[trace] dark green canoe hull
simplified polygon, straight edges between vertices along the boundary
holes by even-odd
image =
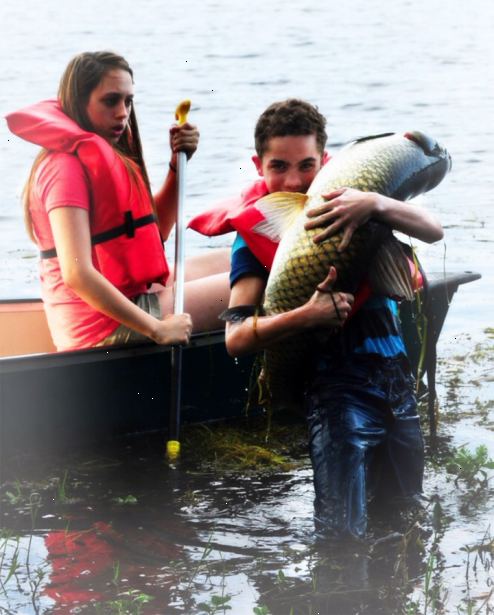
[[[72,447],[125,434],[167,429],[169,420],[170,390],[170,348],[145,343],[139,346],[0,358],[0,461],[13,454]],[[223,332],[195,335],[190,346],[183,351],[182,422],[202,422],[239,416],[245,413],[254,358],[233,359],[225,352]],[[429,324],[427,339],[430,354],[442,328],[452,297],[460,285],[479,278],[479,274],[463,273],[458,275],[436,276],[431,281],[424,307]],[[416,370],[421,350],[421,342],[417,332],[417,313],[415,305],[403,305],[402,310],[403,331],[412,363]]]

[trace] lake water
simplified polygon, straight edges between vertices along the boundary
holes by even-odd
[[[330,151],[356,136],[392,131],[423,130],[444,144],[451,153],[454,168],[444,182],[421,201],[443,221],[446,239],[432,246],[419,246],[419,255],[429,271],[477,271],[483,279],[458,290],[441,336],[439,355],[449,362],[441,367],[440,402],[453,415],[455,406],[471,413],[459,423],[442,427],[455,445],[485,443],[493,458],[491,366],[486,361],[479,376],[475,366],[457,356],[472,358],[476,344],[485,342],[485,329],[493,326],[492,307],[494,280],[493,202],[494,184],[494,71],[494,3],[484,0],[467,3],[459,0],[348,0],[344,3],[301,0],[295,4],[280,1],[172,0],[110,1],[2,0],[0,7],[0,115],[55,94],[59,78],[69,58],[81,51],[110,48],[126,56],[135,71],[137,112],[149,171],[154,187],[158,187],[168,166],[167,132],[177,103],[185,97],[193,101],[190,119],[201,128],[201,146],[188,168],[187,217],[236,192],[256,175],[252,163],[254,121],[269,103],[288,97],[302,97],[317,105],[328,118]],[[143,605],[143,613],[200,613],[199,601],[210,603],[211,595],[232,594],[234,615],[252,614],[256,605],[269,604],[273,614],[375,612],[366,606],[330,606],[338,590],[335,573],[322,557],[308,554],[311,532],[310,471],[305,466],[294,473],[259,484],[245,480],[216,484],[213,476],[186,489],[204,499],[165,514],[179,514],[181,545],[157,523],[156,511],[142,541],[135,533],[122,538],[155,504],[166,505],[157,495],[156,474],[149,470],[141,495],[146,509],[134,507],[132,515],[99,509],[93,514],[71,505],[71,516],[79,518],[80,529],[103,538],[106,546],[105,582],[111,583],[112,563],[121,562],[122,574],[114,570],[114,583],[102,598],[113,597],[113,605],[102,612],[139,612],[135,594],[125,595],[127,611],[115,604],[123,590],[160,595],[161,607]],[[39,296],[36,251],[23,232],[20,194],[36,149],[9,134],[3,121],[0,125],[0,174],[3,192],[0,201],[0,298]],[[448,501],[442,504],[460,520],[436,535],[442,549],[438,556],[455,580],[445,612],[457,613],[467,585],[460,546],[481,541],[494,515],[493,505],[484,502],[478,515],[463,517],[449,482]],[[58,613],[97,612],[79,595],[79,601],[58,602],[44,575],[41,581],[42,601],[29,599],[29,583],[18,588],[14,599],[0,591],[0,613]],[[63,512],[42,509],[46,516],[31,539],[39,562],[48,562],[56,578],[44,541],[48,531],[63,530],[67,522]],[[210,240],[188,231],[187,252],[194,255],[213,245],[230,245],[230,236]],[[348,591],[356,590],[351,574],[377,579],[377,570],[357,573],[354,560],[342,577]],[[443,474],[431,472],[428,487],[446,497]],[[477,579],[476,608],[489,609],[478,596],[487,595],[489,585],[484,577]],[[216,551],[208,575],[202,565],[211,535]],[[455,388],[454,367],[469,366],[464,388]],[[125,460],[113,476],[91,475],[90,482],[114,481],[126,471]],[[99,572],[83,559],[78,574],[88,577]],[[471,408],[491,409],[481,426]],[[414,586],[424,592],[424,572],[420,566]],[[25,549],[26,523],[15,522]],[[319,587],[314,599],[314,562],[317,558]],[[200,572],[184,574],[185,559]],[[330,600],[321,589],[326,582],[333,589]],[[122,498],[130,487],[126,484],[115,489]],[[177,562],[175,573],[162,560]],[[88,495],[83,507],[96,506]],[[384,604],[382,612],[400,612]],[[225,500],[213,501],[217,489]],[[85,484],[75,470],[70,476]],[[311,591],[312,601],[300,606]],[[95,591],[88,582],[84,590]]]

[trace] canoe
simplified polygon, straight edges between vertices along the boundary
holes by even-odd
[[[171,348],[150,343],[57,353],[53,348],[40,299],[0,301],[0,459],[14,453],[75,446],[119,435],[166,429],[168,422]],[[189,346],[183,351],[183,375],[182,416],[184,421],[210,421],[238,416],[245,412],[254,358],[231,359],[225,351],[223,331],[193,335]],[[431,275],[423,306],[427,321],[427,354],[435,360],[435,348],[452,298],[459,286],[481,278],[476,272]],[[413,367],[417,369],[421,345],[417,331],[417,310],[415,302],[401,307],[404,336]]]

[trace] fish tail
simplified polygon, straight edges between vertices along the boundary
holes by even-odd
[[[414,296],[413,286],[413,282],[407,257],[400,243],[395,237],[391,236],[383,242],[373,259],[369,272],[369,282],[374,292],[381,294],[406,300],[412,300]]]

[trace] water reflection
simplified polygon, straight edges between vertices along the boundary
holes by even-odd
[[[189,450],[177,469],[171,471],[160,452],[164,449],[161,435],[122,441],[103,457],[97,454],[54,459],[43,468],[37,464],[23,477],[21,468],[16,470],[17,479],[3,482],[4,523],[14,534],[5,541],[11,546],[17,541],[23,554],[15,573],[4,586],[0,606],[7,612],[16,612],[13,605],[32,605],[35,613],[119,613],[184,614],[205,613],[222,599],[237,615],[251,614],[256,606],[273,615],[366,613],[371,614],[398,612],[407,604],[413,581],[425,573],[424,546],[432,531],[429,512],[402,520],[401,534],[392,531],[397,527],[386,515],[374,515],[372,540],[367,544],[317,541],[313,533],[311,472],[303,448],[294,459],[294,467],[285,471],[256,472],[225,470]],[[4,554],[2,578],[13,562],[12,547]],[[30,533],[43,540],[43,548],[29,544]],[[36,550],[37,561],[26,567],[27,554]]]

